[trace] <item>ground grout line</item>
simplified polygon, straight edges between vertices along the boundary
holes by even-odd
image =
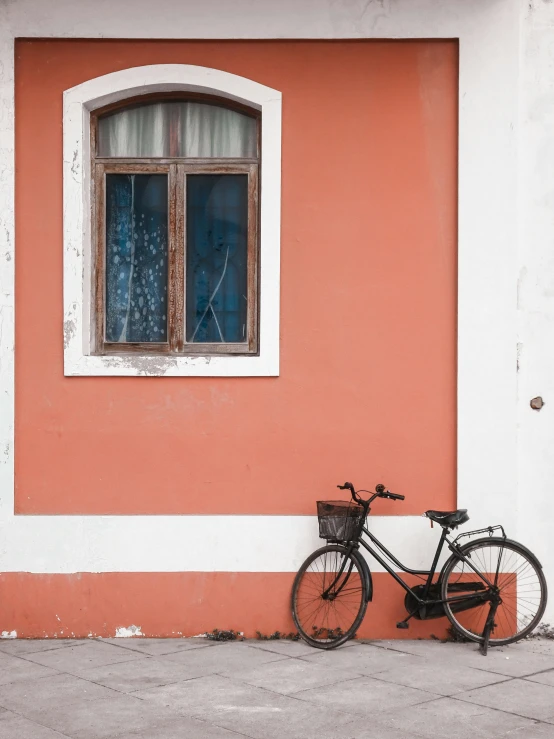
[[[57,649],[62,649],[69,646],[80,646],[84,644],[88,640],[75,640],[77,643],[71,645],[67,644],[63,646],[54,646],[53,642],[56,640],[50,640],[50,643],[48,647],[40,648],[33,651],[28,651],[23,654],[36,654],[42,652],[48,652],[53,651]],[[12,652],[4,648],[0,641],[0,652],[7,656],[20,657],[21,655]],[[26,640],[23,639],[19,640],[12,640],[15,641],[36,641],[39,643],[44,643],[44,640]]]
[[[525,720],[538,722],[554,728],[554,725],[544,720],[536,718],[532,718],[512,711],[509,711],[491,706],[481,704],[466,700],[460,697],[460,693],[452,696],[448,696],[459,702],[492,710],[505,715],[512,716],[516,716]],[[503,684],[501,683],[495,683],[498,684]]]
[[[63,737],[66,739],[75,739],[75,737],[64,733],[56,729],[52,729],[52,727],[46,725],[34,719],[31,719],[18,711],[6,709],[11,713],[25,720],[38,725],[55,732],[57,734],[61,737]]]
[[[103,643],[110,647],[111,646],[140,654],[146,657],[163,657],[172,654],[180,653],[184,651],[189,651],[193,652],[199,650],[216,646],[216,643],[205,644],[188,649],[179,649],[165,653],[161,653],[156,655],[152,655],[127,645],[128,644],[118,644],[110,642],[108,643],[104,640],[98,637],[90,641],[94,641],[98,643]],[[136,638],[135,641],[140,641],[140,638]],[[170,639],[166,639],[166,641],[171,641]]]

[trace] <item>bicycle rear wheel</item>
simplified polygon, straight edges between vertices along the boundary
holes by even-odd
[[[538,625],[546,607],[547,597],[547,587],[541,565],[531,552],[516,542],[498,537],[492,537],[471,542],[463,547],[463,553],[472,563],[498,590],[500,602],[494,615],[494,625],[488,642],[492,645],[506,645],[522,639]],[[442,593],[441,598],[445,600],[450,597],[475,596],[481,587],[485,597],[490,590],[474,571],[461,559],[455,557],[447,564],[443,574]],[[473,608],[456,611],[456,603],[444,604],[446,615],[456,630],[468,639],[479,643],[483,643],[483,634],[492,603],[488,599]]]
[[[312,553],[302,565],[295,578],[292,591],[291,601],[293,620],[303,639],[312,646],[324,649],[335,648],[354,636],[365,614],[367,606],[367,586],[362,562],[359,555],[354,551],[349,553],[347,548],[341,545],[328,545]]]

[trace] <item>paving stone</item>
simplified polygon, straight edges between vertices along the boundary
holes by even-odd
[[[531,725],[524,728],[520,728],[513,731],[502,736],[506,739],[553,739],[554,735],[554,732],[551,724],[539,722],[535,722]]]
[[[437,698],[434,694],[408,687],[396,685],[368,677],[356,678],[320,688],[310,689],[295,693],[294,697],[308,702],[318,704],[357,715],[374,717],[380,711],[391,710],[410,705],[414,705]]]
[[[375,716],[375,728],[380,727],[415,733],[429,739],[435,739],[445,737],[449,739],[497,739],[501,737],[512,736],[511,732],[519,728],[527,728],[534,725],[533,721],[486,707],[466,703],[445,696],[413,707],[385,711]]]
[[[554,669],[554,655],[533,652],[517,649],[517,645],[512,646],[491,648],[486,657],[477,651],[461,652],[456,655],[455,662],[459,665],[465,665],[489,672],[515,677],[522,677],[551,669]]]
[[[14,713],[6,711],[0,713],[0,739],[66,739],[63,735],[51,729],[36,723]]]
[[[74,646],[26,655],[26,659],[44,666],[79,676],[82,672],[86,673],[90,668],[145,658],[141,654],[107,644],[95,641],[91,641],[83,645]]]
[[[351,671],[332,669],[298,659],[288,659],[259,666],[246,670],[240,670],[227,674],[227,676],[244,682],[282,694],[291,694],[303,690],[322,686],[354,678],[356,674]]]
[[[421,658],[419,663],[411,664],[407,671],[402,665],[387,671],[376,673],[374,677],[384,681],[416,688],[440,695],[446,696],[510,679],[505,676],[451,663],[438,665],[434,660]]]
[[[316,706],[217,675],[212,675],[135,694],[146,700],[151,700],[160,705],[257,739],[284,739],[294,739],[334,739],[348,736],[344,727],[355,719],[353,715],[321,706]]]
[[[139,691],[132,695],[163,707],[167,707],[180,713],[194,717],[209,720],[214,712],[231,710],[234,705],[254,708],[273,707],[277,708],[286,704],[287,699],[283,696],[247,684],[240,681],[216,675],[202,677],[147,690]]]
[[[444,657],[451,660],[456,654],[472,651],[477,651],[479,646],[475,643],[469,643],[446,642],[436,639],[429,639],[409,640],[400,639],[396,640],[377,640],[368,642],[369,646],[377,647],[382,649],[401,652],[417,656],[434,657]]]
[[[213,648],[188,650],[166,655],[163,660],[177,663],[183,666],[187,665],[191,671],[205,675],[216,673],[227,672],[244,669],[269,662],[287,659],[283,655],[251,647],[242,643],[219,644]]]
[[[247,646],[253,647],[283,655],[292,657],[307,656],[313,655],[317,650],[306,643],[302,641],[280,640],[266,640],[246,640]],[[347,643],[352,645],[352,642]]]
[[[520,643],[501,647],[491,647],[486,657],[482,655],[477,644],[473,643],[442,643],[434,640],[406,641],[400,641],[375,642],[373,648],[378,644],[380,648],[389,651],[401,651],[406,654],[424,656],[441,664],[462,665],[506,676],[519,677],[554,668],[554,656],[521,648]]]
[[[142,659],[83,670],[80,674],[88,680],[124,693],[131,692],[185,680],[205,674],[201,667],[179,664],[157,657],[143,657]]]
[[[245,734],[240,734],[199,720],[181,716],[170,723],[172,725],[156,726],[154,735],[151,728],[150,728],[131,733],[126,733],[118,736],[114,739],[237,739],[244,738]]]
[[[181,718],[170,710],[130,696],[119,694],[114,697],[71,704],[69,708],[59,701],[46,708],[28,712],[27,717],[74,739],[104,739],[123,736],[141,731],[150,737],[157,737],[162,728],[177,725]]]
[[[57,675],[58,671],[44,666],[38,665],[25,659],[9,655],[4,653],[0,653],[0,685],[4,685],[10,683]]]
[[[335,739],[339,736],[343,739],[349,736],[344,727],[355,719],[353,715],[321,706],[313,706],[308,703],[218,675],[212,675],[133,694],[157,704],[254,738],[297,739]]]
[[[471,702],[483,706],[487,706],[532,719],[547,720],[554,715],[554,687],[520,679],[514,679],[506,682],[481,688],[456,695],[457,700]]]
[[[185,650],[213,646],[217,643],[213,641],[196,637],[194,638],[165,638],[161,639],[147,638],[129,638],[103,639],[102,642],[152,656],[164,655]]]
[[[24,656],[31,653],[51,650],[71,646],[77,646],[87,644],[90,640],[50,639],[4,639],[0,641],[0,651],[15,656]]]
[[[26,716],[30,710],[36,714],[37,709],[46,708],[59,701],[65,705],[70,705],[75,702],[96,700],[102,698],[112,697],[117,694],[107,688],[67,674],[55,674],[54,676],[22,681],[4,685],[0,691],[0,706]]]
[[[416,656],[396,651],[382,649],[366,645],[358,645],[348,649],[338,650],[315,650],[311,655],[301,658],[314,664],[333,670],[343,670],[368,676],[397,667],[407,670],[413,665],[417,665],[421,658]]]
[[[554,656],[554,639],[535,638],[523,640],[515,645],[514,646],[520,649],[541,653]]]
[[[541,683],[547,685],[554,686],[554,670],[547,670],[549,671],[539,673],[532,675],[526,677],[525,679],[534,682]]]

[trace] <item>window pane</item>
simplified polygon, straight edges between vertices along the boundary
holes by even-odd
[[[164,102],[131,107],[100,118],[98,128],[98,153],[100,157],[230,157],[235,158],[256,157],[257,147],[257,125],[255,119],[230,109],[208,104],[191,102]]]
[[[233,343],[247,341],[247,245],[248,175],[191,175],[187,178],[186,229],[187,233],[186,252],[186,341],[191,342],[220,342]]]
[[[167,265],[168,243],[168,186],[167,175],[131,174],[106,174],[106,323],[105,334],[107,342],[167,342]]]

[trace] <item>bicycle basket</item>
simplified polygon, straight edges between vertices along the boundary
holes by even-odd
[[[363,521],[363,507],[355,503],[344,501],[317,501],[317,506],[319,525],[319,534],[320,538],[330,541],[348,541],[357,537],[359,531]]]

